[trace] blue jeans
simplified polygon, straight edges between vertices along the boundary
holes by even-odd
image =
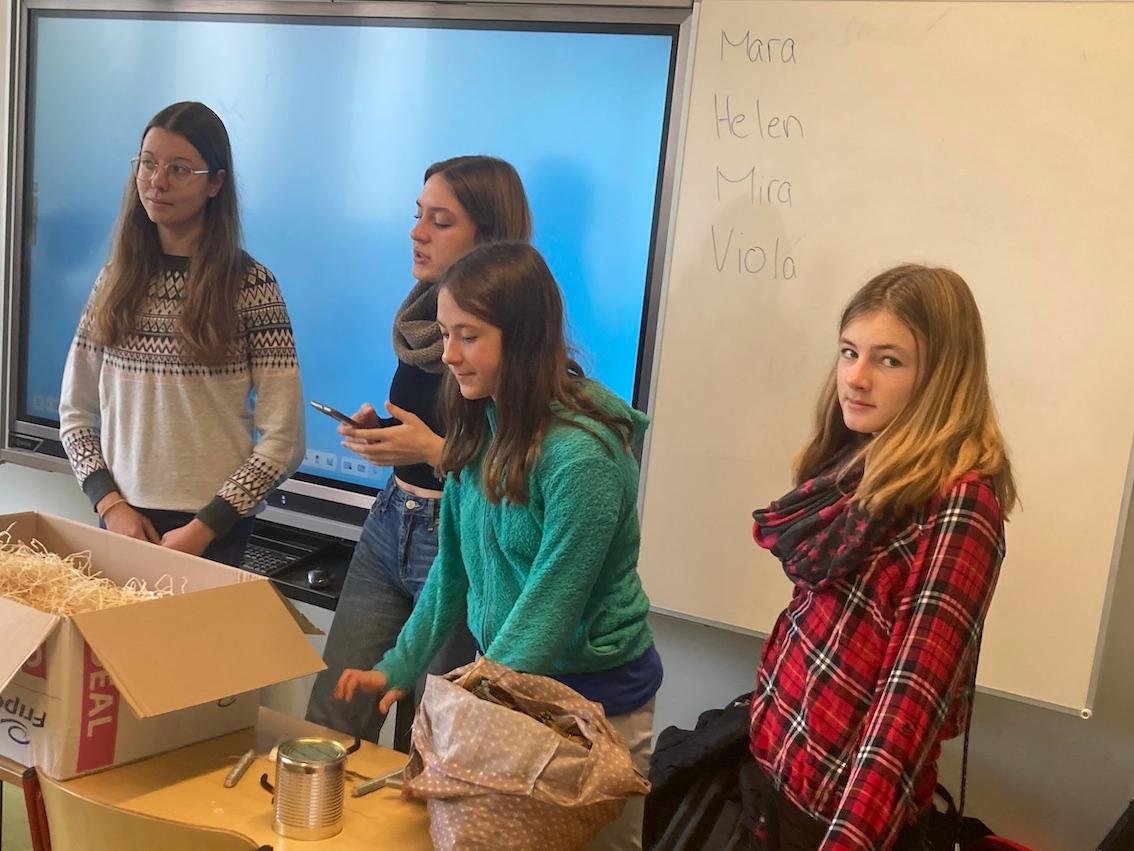
[[[355,549],[327,639],[323,657],[328,669],[318,673],[307,710],[306,719],[348,734],[376,741],[385,718],[377,712],[378,696],[359,692],[351,703],[334,699],[333,692],[343,668],[372,669],[395,643],[420,594],[438,549],[437,527],[441,500],[417,497],[397,487],[392,475],[383,492],[378,495]],[[459,624],[429,667],[429,673],[443,673],[474,660],[475,643],[465,624]],[[408,753],[414,708],[423,690],[424,675],[417,685],[415,699],[408,697],[398,703],[394,741],[396,749]]]

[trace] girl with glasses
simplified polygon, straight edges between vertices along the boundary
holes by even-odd
[[[389,652],[372,669],[344,670],[335,693],[344,699],[382,691],[382,712],[412,685],[455,625],[465,621],[486,657],[519,671],[554,677],[602,706],[625,740],[640,772],[648,772],[654,700],[663,671],[647,619],[649,604],[638,575],[639,529],[637,506],[639,467],[633,451],[642,445],[648,418],[584,375],[567,350],[561,292],[540,254],[528,244],[500,243],[480,247],[453,264],[439,284],[437,311],[444,346],[446,437],[439,467],[447,475],[442,503],[439,552],[417,606]],[[636,849],[641,847],[642,802],[639,797],[586,848]]]
[[[980,313],[965,280],[948,269],[905,264],[876,276],[849,301],[839,325],[834,366],[820,396],[813,435],[794,463],[796,489],[755,514],[754,540],[778,557],[795,591],[765,642],[751,705],[750,748],[765,780],[764,818],[769,851],[921,850],[934,789],[941,742],[967,728],[981,631],[1004,553],[1003,519],[1016,502],[1013,477],[990,396]]]
[[[441,461],[445,432],[438,399],[443,375],[441,332],[437,324],[437,284],[452,264],[479,244],[531,238],[531,215],[521,179],[509,162],[486,156],[463,156],[435,163],[425,170],[423,186],[416,203],[416,222],[411,230],[413,286],[396,315],[392,341],[398,360],[385,408],[390,418],[382,420],[372,404],[364,404],[352,417],[361,427],[340,426],[346,447],[376,465],[394,468],[365,523],[348,571],[324,651],[327,669],[318,675],[307,710],[308,720],[375,741],[385,718],[364,695],[349,704],[333,699],[334,686],[345,668],[371,668],[393,644],[415,606],[437,552],[437,531],[443,485],[435,470]],[[429,672],[443,673],[472,661],[476,649],[467,629],[458,623],[449,642],[438,648]],[[408,752],[415,701],[408,699],[398,704],[394,748]]]
[[[181,101],[158,112],[145,127],[118,218],[110,256],[95,284],[67,358],[60,402],[61,440],[78,479],[106,529],[234,565],[239,563],[251,532],[252,517],[268,493],[297,468],[304,451],[302,398],[296,352],[287,310],[273,274],[243,251],[230,141],[221,119],[203,103]]]

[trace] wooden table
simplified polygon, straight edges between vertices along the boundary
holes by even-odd
[[[258,782],[265,771],[274,783],[274,766],[264,757],[257,757],[238,784],[229,790],[223,786],[223,779],[240,754],[251,748],[264,755],[282,739],[314,735],[327,736],[349,746],[353,740],[336,732],[262,707],[257,726],[129,764],[67,781],[67,785],[85,797],[156,817],[236,831],[277,851],[330,851],[334,849],[397,849],[401,851],[431,851],[425,804],[403,800],[399,790],[382,789],[359,798],[351,798],[350,791],[357,781],[347,780],[343,831],[334,837],[318,841],[287,839],[272,831],[271,795]],[[406,755],[365,741],[360,749],[347,757],[347,768],[369,777],[395,769],[405,763]]]

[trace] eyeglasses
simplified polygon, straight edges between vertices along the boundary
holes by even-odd
[[[134,176],[139,179],[149,182],[155,178],[160,170],[164,169],[167,181],[174,186],[181,186],[186,184],[196,175],[210,174],[211,169],[193,169],[186,165],[179,163],[167,163],[163,165],[148,157],[135,157],[130,160]]]

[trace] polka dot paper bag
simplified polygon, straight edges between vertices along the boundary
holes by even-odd
[[[427,801],[433,845],[443,851],[557,851],[578,848],[620,814],[628,797],[647,794],[650,784],[634,767],[623,739],[607,720],[600,705],[589,701],[568,687],[550,678],[520,673],[485,659],[440,677],[430,676],[413,725],[411,758],[405,773],[407,791]]]

